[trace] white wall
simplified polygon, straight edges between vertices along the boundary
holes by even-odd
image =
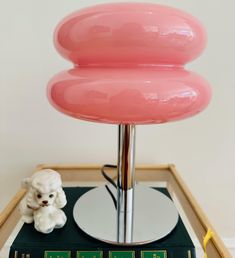
[[[1,157],[0,162],[0,209],[2,209],[19,187],[21,179],[30,174],[35,166],[40,163],[104,163],[116,161],[116,137],[117,131],[116,126],[91,123],[77,120],[64,116],[53,109],[47,101],[45,91],[47,82],[53,75],[61,70],[72,67],[70,63],[62,59],[54,49],[52,41],[52,34],[55,26],[63,17],[72,11],[91,4],[113,1],[83,0],[60,0],[40,1],[24,0],[20,1],[6,0],[0,0],[0,42],[1,88],[0,101],[1,105],[0,128],[1,141],[0,148]],[[235,171],[233,163],[235,159],[235,68],[234,64],[235,56],[235,0],[183,0],[179,1],[169,0],[158,0],[150,2],[163,3],[183,9],[191,13],[200,19],[207,29],[209,41],[207,49],[202,56],[187,67],[205,76],[210,81],[213,88],[213,99],[208,109],[201,114],[188,120],[163,125],[141,126],[137,127],[137,163],[175,163],[195,196],[220,234],[227,238],[235,238],[235,203],[234,199],[235,191]]]

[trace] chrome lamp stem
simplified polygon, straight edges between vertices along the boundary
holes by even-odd
[[[133,239],[133,230],[134,208],[134,200],[135,178],[135,125],[119,125],[118,132],[118,167],[117,190],[117,242],[122,243],[132,243]]]

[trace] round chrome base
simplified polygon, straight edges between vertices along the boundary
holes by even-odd
[[[95,188],[86,193],[79,198],[74,207],[73,214],[75,221],[80,228],[81,229],[90,236],[102,241],[112,244],[119,245],[137,245],[149,243],[161,239],[170,233],[175,227],[178,221],[178,213],[174,204],[167,196],[156,190],[142,185],[137,184],[135,188],[134,213],[133,236],[133,241],[130,243],[121,243],[117,241],[117,213],[112,199],[106,188],[104,186]],[[116,189],[110,186],[114,195],[116,197]]]

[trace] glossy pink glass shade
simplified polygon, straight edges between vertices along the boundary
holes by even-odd
[[[209,102],[211,95],[210,87],[204,79],[197,74],[185,70],[183,65],[199,56],[205,46],[206,40],[206,33],[198,20],[182,11],[172,8],[155,4],[133,3],[118,3],[93,6],[76,12],[67,17],[57,26],[54,39],[55,45],[60,54],[75,64],[73,69],[59,73],[49,82],[48,91],[48,97],[52,105],[61,112],[76,118],[97,122],[121,124],[141,124],[160,123],[187,118],[203,110]]]
[[[55,46],[61,55],[76,64],[82,65],[97,66],[152,65],[182,65],[194,59],[200,55],[206,44],[206,33],[198,20],[184,12],[180,10],[173,8],[155,4],[135,3],[116,3],[108,4],[98,5],[83,9],[74,13],[63,20],[57,27],[54,37]]]

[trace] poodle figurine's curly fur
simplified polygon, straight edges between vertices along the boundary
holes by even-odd
[[[20,211],[22,215],[22,220],[26,223],[32,223],[34,220],[34,226],[37,231],[41,232],[46,234],[52,232],[54,228],[60,228],[64,226],[67,219],[65,213],[60,209],[65,206],[67,202],[65,194],[62,188],[62,183],[60,175],[56,171],[49,169],[45,169],[37,172],[30,178],[24,179],[22,183],[24,188],[29,189],[20,204]]]

